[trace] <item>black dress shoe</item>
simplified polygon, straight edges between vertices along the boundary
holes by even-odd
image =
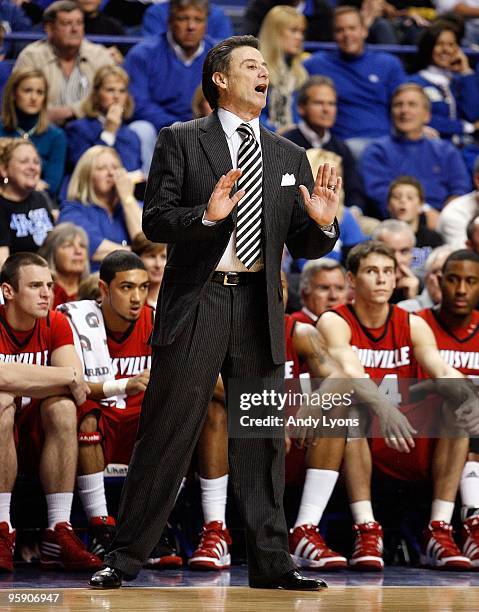
[[[122,580],[127,578],[122,571],[112,567],[106,566],[92,576],[89,582],[90,586],[97,589],[107,589],[120,588],[122,585]]]
[[[324,580],[305,578],[295,570],[291,570],[285,574],[275,579],[255,579],[250,581],[249,586],[252,588],[277,589],[308,591],[316,591],[323,588],[327,588],[327,584]]]

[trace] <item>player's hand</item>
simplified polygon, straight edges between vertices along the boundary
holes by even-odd
[[[129,378],[126,388],[126,395],[131,396],[145,391],[149,381],[150,377],[150,369],[145,369],[139,374],[133,377]]]
[[[87,397],[90,393],[90,389],[84,379],[82,375],[80,374],[74,369],[73,375],[73,379],[69,386],[71,392],[76,405],[80,406],[82,404],[86,401]]]
[[[295,415],[296,426],[289,426],[286,435],[289,438],[295,438],[297,448],[313,447],[317,445],[320,434],[322,411],[319,406],[313,406],[307,403],[298,409]],[[304,425],[301,423],[308,423],[309,421],[310,425]]]
[[[392,407],[385,407],[384,409],[376,413],[379,419],[381,431],[386,443],[389,447],[401,452],[409,453],[411,448],[416,447],[412,436],[417,432],[411,425],[406,417],[401,413],[399,409]]]
[[[451,406],[456,418],[457,425],[466,431],[468,435],[475,436],[479,435],[479,388],[467,379],[466,383],[463,387],[463,392],[465,389],[465,396],[457,408],[457,402],[448,402]]]
[[[318,225],[328,225],[333,223],[338,211],[340,194],[342,185],[342,178],[337,175],[335,167],[326,163],[319,166],[318,171],[311,196],[308,190],[303,184],[299,186],[307,213]]]
[[[230,194],[236,181],[238,180],[242,173],[240,169],[232,169],[227,174],[222,176],[217,183],[211,195],[206,209],[205,220],[214,222],[223,220],[228,216],[240,200],[245,194],[245,190],[240,190],[230,197]]]

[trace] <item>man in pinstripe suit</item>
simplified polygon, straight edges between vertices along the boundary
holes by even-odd
[[[91,578],[90,585],[96,588],[120,587],[123,579],[135,577],[160,536],[201,431],[217,376],[221,371],[228,394],[228,379],[282,379],[284,372],[284,315],[280,273],[281,256],[285,242],[293,257],[318,258],[331,250],[339,234],[336,218],[341,181],[333,168],[321,167],[314,182],[304,150],[260,127],[258,117],[267,100],[268,72],[255,37],[230,37],[209,51],[203,69],[203,91],[214,112],[208,117],[161,130],[149,177],[142,226],[149,240],[168,243],[168,260],[159,297],[153,339],[153,359],[150,382],[144,397],[137,440],[120,504],[117,535],[105,560],[106,567]],[[317,590],[326,583],[299,576],[290,557],[282,502],[284,482],[284,440],[280,438],[230,439],[229,444],[230,479],[246,528],[250,587]],[[260,214],[252,224],[247,264],[239,250],[240,217],[248,211],[242,201],[253,207],[261,202]],[[249,177],[252,164],[259,169],[242,190],[241,176]],[[238,159],[242,160],[244,171],[236,169]],[[250,147],[247,159],[241,152]],[[251,192],[259,196],[252,203]]]

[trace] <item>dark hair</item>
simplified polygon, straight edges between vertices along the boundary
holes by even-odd
[[[431,64],[432,60],[433,51],[438,39],[443,32],[448,31],[454,34],[457,44],[460,44],[461,36],[458,25],[451,20],[443,19],[439,19],[424,30],[419,39],[417,46],[417,51],[414,62],[414,68],[416,72],[427,67]]]
[[[134,253],[122,250],[117,250],[108,254],[101,263],[99,271],[100,279],[109,285],[112,281],[117,273],[139,269],[146,271],[146,267],[140,257]]]
[[[69,13],[78,10],[83,13],[82,9],[80,7],[75,1],[69,0],[57,0],[48,6],[45,10],[43,14],[43,24],[52,23],[56,21],[59,12],[65,12]]]
[[[468,240],[472,240],[473,238],[474,230],[475,224],[476,226],[478,219],[479,221],[479,214],[476,214],[468,223],[466,229],[466,233]]]
[[[28,252],[18,252],[9,256],[5,261],[0,271],[0,283],[6,283],[12,286],[16,292],[18,289],[19,272],[20,268],[32,265],[48,268],[48,264],[46,260],[36,253]]]
[[[405,175],[401,175],[391,182],[388,189],[387,201],[389,202],[393,191],[397,186],[404,185],[409,185],[414,187],[417,191],[421,202],[424,202],[425,198],[425,195],[423,186],[417,178],[411,176]]]
[[[250,35],[243,35],[241,36],[233,36],[222,41],[212,48],[208,53],[203,64],[202,81],[202,86],[205,98],[214,111],[218,108],[219,93],[217,88],[212,79],[214,72],[228,73],[232,51],[237,48],[247,46],[259,49],[259,43],[258,39]]]
[[[376,254],[383,255],[391,259],[394,263],[394,267],[396,270],[396,261],[394,251],[389,246],[382,242],[377,240],[372,240],[360,243],[352,248],[347,257],[346,264],[346,269],[354,275],[357,274],[361,261],[371,254]]]
[[[445,273],[447,266],[450,262],[461,261],[468,261],[479,264],[479,255],[475,252],[471,250],[467,249],[461,249],[452,252],[447,258],[444,263],[442,267],[442,272]]]
[[[309,96],[309,89],[316,86],[326,86],[330,88],[336,95],[336,88],[333,80],[326,76],[319,75],[315,75],[308,78],[301,86],[298,91],[297,98],[297,106],[304,106],[308,102]]]

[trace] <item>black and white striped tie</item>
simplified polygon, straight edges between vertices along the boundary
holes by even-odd
[[[236,227],[236,254],[240,260],[249,270],[261,256],[261,226],[262,204],[262,161],[260,148],[250,125],[243,123],[237,129],[243,140],[239,148],[237,166],[242,170],[242,174],[237,183],[238,190],[245,190],[245,194],[238,204]]]

